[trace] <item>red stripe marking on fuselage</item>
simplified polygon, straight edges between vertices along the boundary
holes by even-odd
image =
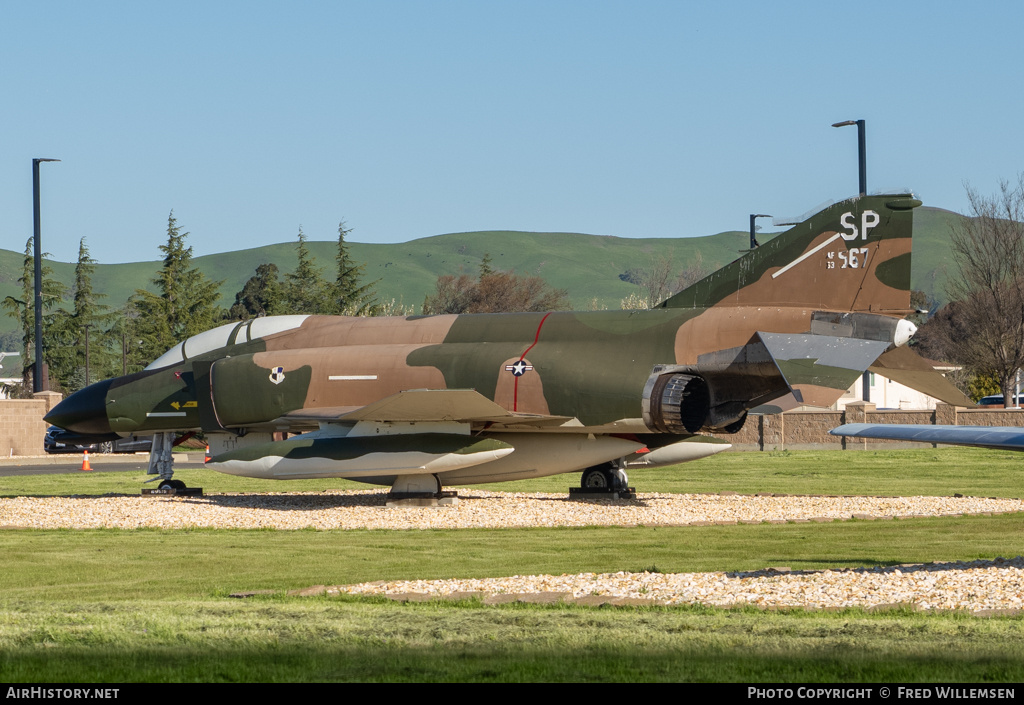
[[[551,312],[547,312],[543,317],[538,325],[535,336],[534,342],[524,351],[518,361],[523,361],[529,352],[538,342],[541,329]],[[515,376],[514,383],[514,389],[513,412],[517,411],[518,403],[518,388],[519,376]]]

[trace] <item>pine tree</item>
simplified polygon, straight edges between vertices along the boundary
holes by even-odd
[[[181,232],[172,211],[168,218],[167,243],[159,248],[164,254],[162,267],[152,282],[157,291],[137,290],[130,303],[138,314],[131,327],[134,352],[143,359],[152,360],[181,341],[211,328],[219,316],[216,304],[220,282],[210,280],[196,268],[191,266],[192,248],[185,245],[188,233]]]
[[[276,265],[271,263],[266,263],[258,266],[255,275],[249,279],[235,297],[235,302],[229,312],[229,317],[235,320],[241,320],[274,314],[279,312],[282,307],[283,288],[278,276],[279,271]]]
[[[23,262],[22,276],[17,280],[22,286],[20,300],[8,295],[3,302],[3,306],[8,312],[8,316],[17,319],[22,333],[22,347],[21,354],[24,366],[27,370],[32,360],[32,343],[34,335],[34,299],[33,284],[34,268],[33,241],[30,237],[26,244]]]
[[[284,313],[297,314],[318,314],[331,313],[331,303],[321,269],[317,267],[306,245],[306,238],[300,226],[298,236],[297,256],[298,262],[295,271],[286,274],[285,298],[286,304]]]
[[[480,264],[480,278],[482,279],[495,273],[495,271],[492,266],[492,259],[489,253],[485,253]]]
[[[108,315],[109,307],[98,302],[99,298],[104,298],[106,294],[99,294],[94,291],[92,283],[92,276],[95,272],[97,262],[90,256],[84,237],[80,240],[80,248],[75,271],[74,296],[74,314],[80,325],[94,325]]]
[[[28,238],[25,249],[22,275],[18,280],[22,287],[21,300],[9,296],[2,302],[9,315],[19,321],[22,333],[22,361],[24,370],[29,370],[33,363],[35,352],[34,260],[33,247],[33,238]],[[43,320],[44,360],[48,366],[52,364],[52,355],[61,353],[63,331],[66,327],[63,317],[65,313],[58,306],[67,294],[67,287],[52,277],[52,268],[44,263],[41,268],[42,278],[41,291],[44,315]],[[26,373],[24,385],[30,390],[33,385]],[[50,339],[55,335],[59,336],[61,340]],[[49,253],[43,253],[43,257],[50,257]]]
[[[103,296],[94,292],[92,285],[92,275],[95,271],[95,261],[89,254],[84,238],[82,237],[75,272],[75,280],[73,290],[73,307],[72,311],[56,310],[51,315],[50,332],[48,337],[49,347],[47,358],[51,382],[67,393],[84,387],[86,382],[96,378],[98,370],[101,376],[106,365],[106,330],[111,324],[114,314],[108,313],[108,307],[97,301]]]
[[[82,238],[75,270],[75,279],[73,293],[73,311],[74,327],[77,331],[76,360],[76,379],[64,385],[66,389],[77,388],[94,379],[104,376],[104,372],[109,366],[108,361],[110,357],[108,346],[112,343],[109,329],[118,315],[110,312],[108,306],[98,301],[106,296],[93,291],[92,276],[95,272],[96,261],[91,257],[84,238]],[[120,348],[120,336],[116,344]]]
[[[334,313],[345,315],[358,315],[366,313],[374,308],[374,289],[376,282],[363,285],[359,282],[365,271],[365,265],[355,263],[349,253],[346,237],[353,231],[345,226],[345,221],[340,221],[338,228],[337,276],[333,288]]]

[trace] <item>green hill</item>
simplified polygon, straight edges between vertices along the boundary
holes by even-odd
[[[490,254],[493,268],[543,277],[552,287],[567,289],[574,308],[587,310],[596,299],[597,305],[617,310],[621,300],[639,288],[619,278],[627,269],[648,267],[665,256],[680,270],[699,253],[705,265],[715,269],[735,259],[748,244],[748,233],[733,231],[704,237],[632,239],[571,233],[541,233],[506,231],[488,231],[439,235],[396,244],[349,243],[352,257],[366,265],[366,281],[375,281],[380,298],[395,299],[418,308],[440,274],[477,273],[484,254]],[[941,209],[922,207],[915,212],[915,237],[912,285],[943,302],[950,225],[958,215]],[[227,307],[259,264],[273,262],[285,273],[296,266],[296,241],[194,258],[194,262],[209,278],[222,281],[220,305]],[[159,268],[159,260],[121,264],[98,264],[93,281],[97,291],[107,296],[104,303],[119,308],[137,288],[146,288]],[[20,297],[21,253],[0,249],[0,300],[9,295]],[[308,242],[308,247],[329,280],[333,278],[335,242]],[[50,262],[56,277],[68,285],[73,281],[74,263]],[[0,334],[15,329],[15,319],[0,314]],[[762,241],[772,236],[760,234]]]
[[[951,272],[956,271],[950,256],[950,233],[957,220],[962,217],[957,213],[937,208],[921,207],[915,210],[913,255],[911,280],[913,288],[923,290],[931,300],[941,305],[948,301],[945,291],[946,283]]]

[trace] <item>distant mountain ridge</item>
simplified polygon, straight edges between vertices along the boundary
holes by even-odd
[[[649,267],[661,257],[669,257],[678,271],[700,253],[705,265],[713,270],[737,258],[750,245],[748,232],[730,231],[708,236],[684,238],[628,238],[557,232],[484,231],[438,235],[395,244],[349,243],[351,257],[365,265],[364,282],[376,281],[378,299],[395,299],[419,309],[439,275],[465,273],[475,276],[485,254],[490,254],[493,268],[542,277],[553,287],[566,289],[575,310],[587,310],[593,305],[618,310],[621,300],[640,289],[618,277],[628,269]],[[957,214],[937,208],[919,207],[915,212],[912,288],[924,290],[933,301],[944,302],[949,233]],[[220,305],[227,308],[260,263],[275,262],[283,273],[295,269],[297,241],[193,258],[194,264],[211,279],[222,281]],[[107,296],[102,302],[117,309],[138,289],[148,288],[160,265],[159,258],[148,262],[97,264],[93,282],[95,290]],[[9,295],[19,298],[23,253],[0,249],[0,300]],[[336,241],[308,241],[307,246],[328,280],[334,280]],[[73,280],[75,264],[49,261],[55,277],[70,286]],[[16,320],[5,315],[0,316],[0,333],[15,329]],[[758,234],[763,242],[775,234]]]

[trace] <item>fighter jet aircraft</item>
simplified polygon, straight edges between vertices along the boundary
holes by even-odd
[[[176,433],[201,430],[210,441],[211,468],[230,474],[279,479],[341,477],[390,486],[396,494],[439,493],[444,485],[505,481],[582,471],[582,487],[625,488],[628,467],[657,467],[705,457],[730,446],[703,433],[737,433],[752,410],[831,405],[869,366],[957,404],[963,396],[904,346],[916,329],[908,322],[913,209],[921,202],[907,192],[854,198],[831,205],[650,310],[453,315],[365,318],[283,315],[224,325],[181,342],[141,372],[100,382],[74,393],[45,416],[48,422],[74,432],[104,436],[156,433],[151,469],[168,488],[183,484],[171,478],[170,446]]]

